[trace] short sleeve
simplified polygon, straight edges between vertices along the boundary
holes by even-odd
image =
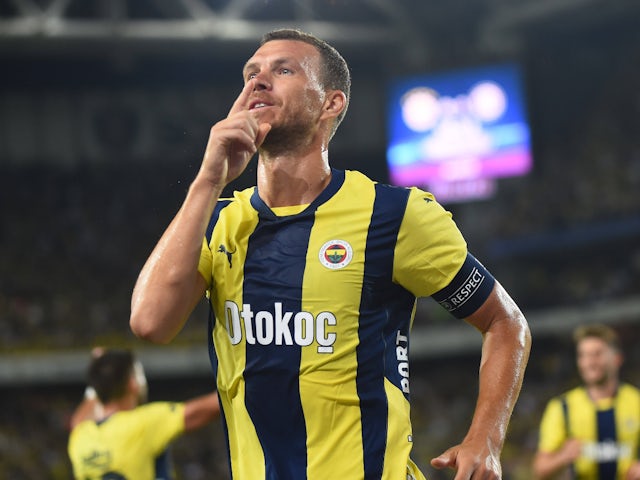
[[[184,403],[174,402],[153,402],[148,404],[138,407],[140,414],[145,424],[144,433],[145,437],[144,441],[150,446],[153,453],[157,455],[164,451],[169,443],[185,431],[184,414],[185,407]]]
[[[566,439],[565,420],[561,402],[559,398],[554,398],[547,404],[542,417],[539,434],[538,450],[542,452],[549,453],[556,451],[562,446]]]
[[[450,212],[446,211],[434,198],[431,194],[416,188],[412,188],[407,203],[406,210],[399,231],[394,256],[394,281],[419,297],[429,296],[447,286],[459,271],[467,256],[467,245]]]

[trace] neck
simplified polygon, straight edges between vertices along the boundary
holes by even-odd
[[[122,411],[131,410],[135,408],[139,403],[131,396],[127,396],[125,397],[108,403],[103,406],[102,417],[105,418],[117,412]]]
[[[328,161],[328,153],[326,149],[315,149],[308,152],[297,152],[293,154],[273,156],[261,152],[258,164],[258,186],[261,199],[270,207],[275,207],[299,205],[311,203],[323,190],[329,184],[331,173]]]
[[[601,384],[596,384],[587,386],[587,391],[591,399],[595,401],[614,397],[618,387],[618,379],[613,379]]]

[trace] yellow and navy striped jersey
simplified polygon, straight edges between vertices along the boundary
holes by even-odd
[[[171,441],[184,432],[184,403],[153,402],[130,410],[117,412],[101,421],[86,420],[78,424],[71,432],[68,444],[68,453],[72,464],[74,477],[79,480],[101,480],[105,478],[116,480],[166,480],[174,478],[167,448]]]
[[[594,402],[589,396],[585,388],[579,387],[549,401],[544,412],[540,427],[539,450],[548,453],[558,450],[568,438],[576,438],[582,442],[581,455],[572,466],[574,477],[581,480],[623,480],[627,471],[632,463],[637,460],[640,437],[640,390],[628,384],[621,384],[614,398]]]
[[[469,260],[466,244],[449,214],[426,192],[375,183],[358,172],[332,170],[332,180],[318,198],[304,208],[270,210],[254,187],[217,202],[203,245],[199,269],[208,284],[212,316],[210,324],[210,354],[221,402],[233,478],[290,480],[425,479],[411,459],[412,439],[409,403],[409,337],[417,296],[432,296],[458,317],[474,311],[491,292],[493,279],[480,264]]]

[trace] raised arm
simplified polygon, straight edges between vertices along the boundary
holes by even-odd
[[[217,123],[212,127],[201,167],[192,184],[180,209],[166,230],[141,270],[132,294],[130,325],[133,332],[138,336],[157,343],[169,343],[181,329],[197,303],[203,296],[207,284],[197,270],[203,238],[214,207],[224,187],[240,175],[264,139],[270,128],[268,124],[259,125],[254,117],[247,109],[248,100],[253,89],[254,82],[249,80],[234,103],[227,118]]]
[[[430,463],[437,468],[454,468],[457,472],[454,480],[475,478],[492,479],[502,478],[500,456],[503,446],[509,421],[520,391],[530,350],[531,340],[529,329],[525,318],[517,306],[500,284],[496,282],[492,292],[482,306],[466,320],[483,334],[482,354],[479,375],[479,392],[475,410],[469,430],[460,444],[449,449]]]
[[[96,420],[100,417],[102,410],[102,405],[98,399],[93,389],[89,387],[85,392],[84,398],[82,400],[75,409],[71,415],[69,422],[69,428],[71,430],[80,423],[86,420]]]
[[[198,429],[218,418],[220,414],[220,407],[217,392],[193,398],[185,403],[184,420],[185,418],[185,430],[187,432]]]

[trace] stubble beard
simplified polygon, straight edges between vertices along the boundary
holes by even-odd
[[[286,125],[275,126],[269,131],[260,148],[271,157],[283,156],[295,151],[307,145],[311,134],[309,126],[300,122],[293,122]]]

